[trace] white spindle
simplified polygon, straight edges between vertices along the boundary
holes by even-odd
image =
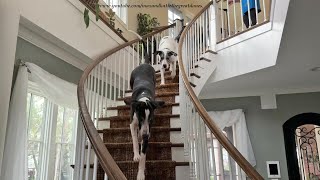
[[[221,24],[222,30],[221,28],[222,34],[222,39],[223,39],[227,36],[225,36],[224,21],[223,6],[223,1],[221,0],[220,3],[220,10]]]
[[[124,51],[122,62],[123,60],[122,68],[123,66],[122,75],[122,97],[125,97],[125,90],[126,92],[125,84],[125,80],[126,74],[125,74],[126,72],[129,73],[129,69],[126,69],[127,65],[126,67],[126,63],[129,63],[129,59],[126,59],[125,53],[128,53],[129,55],[129,52],[125,50]]]
[[[222,147],[220,143],[218,141],[217,143],[218,150],[219,166],[220,180],[224,180],[225,176],[224,178],[224,167],[223,156]]]
[[[215,149],[213,141],[213,136],[209,128],[207,128],[207,131],[210,135],[210,139],[211,151],[212,159],[209,160],[211,160],[212,168],[213,176],[215,180],[217,178],[216,167],[215,161],[216,163],[215,156]]]
[[[117,92],[117,72],[118,74],[117,69],[118,71],[117,66],[118,65],[117,60],[118,60],[117,53],[114,53],[113,56],[113,62],[114,68],[113,66],[114,71],[113,82],[113,88],[114,90],[113,95],[114,93],[113,100],[114,100],[113,104],[115,104],[112,106],[116,106]]]
[[[128,81],[127,86],[128,86],[127,89],[128,91],[130,88],[130,74],[132,73],[130,73],[132,70],[131,65],[133,61],[133,55],[132,51],[131,53],[132,49],[129,45],[128,50],[128,62],[127,77],[127,81],[128,79],[127,83]]]
[[[116,62],[118,66],[118,75],[117,73],[118,79],[118,85],[117,83],[118,89],[118,98],[120,98],[121,92],[121,54],[124,52],[121,50],[116,53],[117,55]]]
[[[249,26],[248,27],[250,28],[252,23],[251,16],[250,7],[249,0],[247,0],[247,10],[249,22]]]
[[[261,0],[263,1],[263,9],[264,17],[264,21],[267,21],[266,12],[265,0]],[[270,1],[269,3],[271,3]]]
[[[228,30],[228,37],[232,36],[231,35],[230,19],[230,14],[228,1],[227,3],[226,1],[227,11],[226,9],[227,13],[226,11],[227,15],[227,21],[228,23],[227,22]]]
[[[154,67],[155,64],[154,63],[154,46],[153,48],[154,44],[154,34],[151,39],[151,52],[150,50],[151,54],[150,52],[151,58],[151,63]]]
[[[233,5],[234,9],[233,7],[234,11],[234,23],[235,33],[233,34],[237,34],[237,22],[236,11],[236,7],[235,0],[233,0]]]
[[[113,68],[114,70],[113,66],[114,62],[113,63],[113,58],[112,56],[114,55],[111,55],[109,60],[110,64],[109,68],[110,66],[111,68],[109,69],[110,73],[109,81],[110,79],[109,84],[109,94],[110,102],[110,106],[113,106],[114,100],[113,102],[112,92],[114,87],[113,86],[114,79],[112,79],[114,73],[113,72]]]
[[[241,14],[241,22],[242,32],[244,29],[243,16],[244,15],[243,12],[242,1],[243,1],[245,0],[240,0],[240,4]]]
[[[256,20],[256,24],[259,24],[258,11],[258,7],[257,0],[255,0],[255,6]]]
[[[100,80],[101,78],[100,65],[97,65],[96,70],[96,82],[97,82],[96,86],[97,90],[94,95],[95,96],[95,100],[94,104],[95,104],[94,112],[96,115],[94,120],[94,124],[97,129],[98,127],[98,121],[100,109]],[[93,180],[96,180],[97,178],[98,160],[96,155],[94,152],[94,159],[93,176]]]
[[[84,167],[85,151],[86,138],[87,138],[85,130],[83,130],[83,133],[81,145],[81,152],[80,167],[80,176],[79,176],[81,180],[83,179]]]

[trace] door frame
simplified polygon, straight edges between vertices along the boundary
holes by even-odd
[[[295,132],[296,128],[302,125],[308,124],[312,124],[320,126],[320,114],[314,113],[303,113],[295,116],[286,121],[283,125],[283,129],[285,145],[286,154],[287,162],[288,175],[290,180],[299,180],[300,178],[296,148],[295,136]]]

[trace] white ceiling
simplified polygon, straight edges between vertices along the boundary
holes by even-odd
[[[314,67],[320,66],[320,28],[319,11],[320,1],[316,0],[303,1],[295,0],[291,0],[288,12],[279,52],[276,66],[239,76],[225,80],[209,84],[206,84],[200,95],[200,98],[205,99],[212,98],[229,97],[252,96],[267,94],[278,94],[306,92],[320,91],[320,72],[313,72],[309,70]]]

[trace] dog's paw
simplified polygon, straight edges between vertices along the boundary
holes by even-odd
[[[140,155],[139,154],[135,154],[133,160],[133,161],[138,162],[140,159]]]
[[[145,175],[143,170],[140,170],[138,171],[137,180],[145,180]]]

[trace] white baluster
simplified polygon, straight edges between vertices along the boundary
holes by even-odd
[[[223,1],[221,0],[220,3],[220,14],[221,20],[222,34],[222,39],[220,40],[222,40],[226,37],[225,32],[224,25],[224,21],[223,6]]]
[[[228,37],[232,36],[231,35],[230,19],[230,15],[229,6],[228,2],[226,2],[227,10],[227,20],[228,24],[227,22],[228,30]]]
[[[236,7],[235,0],[233,0],[233,5],[234,9],[233,7],[234,11],[234,23],[235,33],[233,34],[237,34],[237,22],[236,11]]]
[[[249,22],[249,28],[250,28],[252,23],[251,16],[250,7],[249,0],[247,0],[247,10]]]
[[[243,31],[244,30],[244,26],[243,17],[244,14],[243,13],[242,1],[244,0],[240,0],[240,4],[241,14],[241,22],[242,26],[241,24],[242,30]]]
[[[265,0],[261,0],[263,1],[263,9],[264,17],[264,21],[267,21],[266,12]],[[273,3],[271,1],[268,3]]]
[[[260,24],[259,23],[258,12],[258,7],[257,0],[255,0],[255,6],[256,20],[256,25]]]
[[[212,168],[213,167],[212,169],[214,178],[215,179],[217,178],[216,167],[215,161],[216,163],[215,156],[215,152],[214,148],[215,149],[213,141],[213,136],[209,128],[207,128],[207,132],[210,133],[210,139],[211,151],[212,159],[210,159],[212,164]]]

